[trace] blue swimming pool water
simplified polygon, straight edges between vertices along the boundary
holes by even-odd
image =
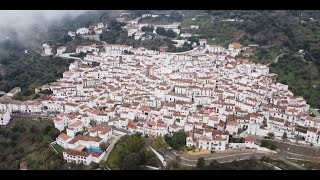
[[[89,152],[93,152],[102,153],[104,152],[100,149],[95,148],[91,147],[92,148],[86,148],[82,151]]]

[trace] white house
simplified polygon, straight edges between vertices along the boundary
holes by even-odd
[[[206,46],[207,44],[207,39],[199,39],[199,42],[200,46]]]
[[[77,29],[76,34],[82,34],[80,35],[88,34],[89,33],[89,29],[84,27]]]
[[[191,37],[193,35],[189,33],[181,33],[180,36],[184,38]]]
[[[57,48],[57,55],[61,55],[62,54],[66,51],[66,47],[65,46],[61,46]]]
[[[146,32],[138,31],[134,33],[134,37],[136,41],[137,40],[141,39],[142,35],[146,34],[144,33]]]
[[[69,142],[70,142],[72,138],[65,134],[66,133],[61,133],[56,139],[56,143],[65,149],[67,148],[68,141]]]
[[[68,35],[72,37],[75,37],[76,33],[72,31],[68,31]]]
[[[213,45],[209,45],[207,46],[209,53],[219,53],[224,52],[224,48],[221,46]]]
[[[72,103],[68,102],[66,103],[65,104],[65,112],[67,113],[78,112],[79,110],[79,106],[78,108],[79,105],[75,103]]]
[[[47,44],[43,44],[43,48],[45,56],[46,55],[52,55],[52,48]]]
[[[103,29],[100,28],[95,30],[95,34],[102,34],[103,33]]]
[[[260,125],[257,123],[249,123],[247,126],[247,133],[250,135],[259,135],[259,133]]]
[[[102,160],[105,154],[105,152],[101,153],[93,152],[88,152],[81,150],[71,149],[67,149],[63,151],[63,158],[68,162],[78,164],[90,165],[91,162],[98,163]]]
[[[227,131],[232,135],[237,135],[238,133],[238,122],[234,121],[228,121],[226,124],[226,131]]]
[[[170,102],[181,101],[192,102],[192,98],[187,96],[187,95],[179,93],[170,92],[169,94],[165,95],[165,100]]]
[[[97,28],[100,29],[98,28],[103,28],[104,26],[103,22],[99,22],[98,24],[97,22]]]
[[[133,34],[139,31],[137,28],[131,28],[129,29],[128,30],[128,35],[129,37],[135,35]]]
[[[11,118],[10,112],[8,111],[0,111],[0,126],[6,126],[9,122]]]
[[[41,102],[37,101],[23,101],[21,104],[21,110],[22,112],[31,113],[38,113],[43,111],[43,104]]]
[[[231,44],[230,44],[228,48],[230,51],[235,51],[239,53],[241,50],[241,44],[240,44],[236,42],[235,42]]]
[[[191,25],[190,28],[193,29],[199,29],[199,26],[197,25]]]
[[[68,148],[72,149],[76,148],[80,145],[81,145],[87,148],[99,148],[99,146],[103,141],[103,139],[99,137],[92,137],[84,135],[79,135],[75,137],[70,141],[68,143]]]
[[[89,131],[89,135],[92,137],[98,137],[102,138],[104,142],[108,141],[112,136],[112,128],[109,126],[94,126],[96,127],[92,127]]]
[[[212,151],[216,150],[217,151],[225,151],[226,145],[227,144],[227,140],[218,135],[212,138],[204,136],[201,136],[198,140],[198,148],[201,149],[206,149]]]
[[[71,137],[75,137],[76,133],[80,132],[84,130],[84,123],[82,121],[78,120],[76,120],[76,121],[68,125],[68,128],[66,129],[67,133],[67,135]]]
[[[252,147],[250,148],[255,147],[255,145],[256,139],[251,137],[247,137],[246,139],[245,137],[245,143],[246,147]]]

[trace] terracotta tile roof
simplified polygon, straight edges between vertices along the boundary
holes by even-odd
[[[66,141],[71,138],[72,137],[70,137],[64,133],[61,133],[58,137],[64,140],[65,141]]]
[[[76,156],[87,157],[91,155],[91,153],[82,151],[79,151],[71,149],[65,149],[63,152],[69,155]]]
[[[151,109],[149,106],[143,105],[139,108],[139,110],[144,111],[150,111]]]
[[[85,141],[89,141],[100,142],[102,139],[98,137],[93,137],[82,135],[80,135],[76,137],[69,142],[69,144],[73,144],[80,140]]]
[[[83,125],[83,123],[81,121],[77,120],[77,121],[71,124],[69,124],[69,127],[77,127]]]
[[[245,142],[256,142],[256,139],[252,137],[247,137],[246,139],[245,137]]]
[[[90,129],[90,133],[94,133],[98,131],[102,134],[105,134],[113,130],[112,129],[110,126],[103,126],[99,125],[97,126],[96,126]]]

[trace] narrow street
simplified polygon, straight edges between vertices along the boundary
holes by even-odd
[[[112,141],[108,148],[107,148],[105,156],[104,155],[103,159],[105,162],[107,160],[109,155],[113,149],[115,145],[119,140],[121,137],[125,135],[126,134],[120,134],[113,140]]]

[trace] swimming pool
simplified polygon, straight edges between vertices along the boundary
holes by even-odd
[[[91,147],[89,148],[84,148],[83,151],[88,152],[92,152],[103,153],[103,150],[96,148]]]

